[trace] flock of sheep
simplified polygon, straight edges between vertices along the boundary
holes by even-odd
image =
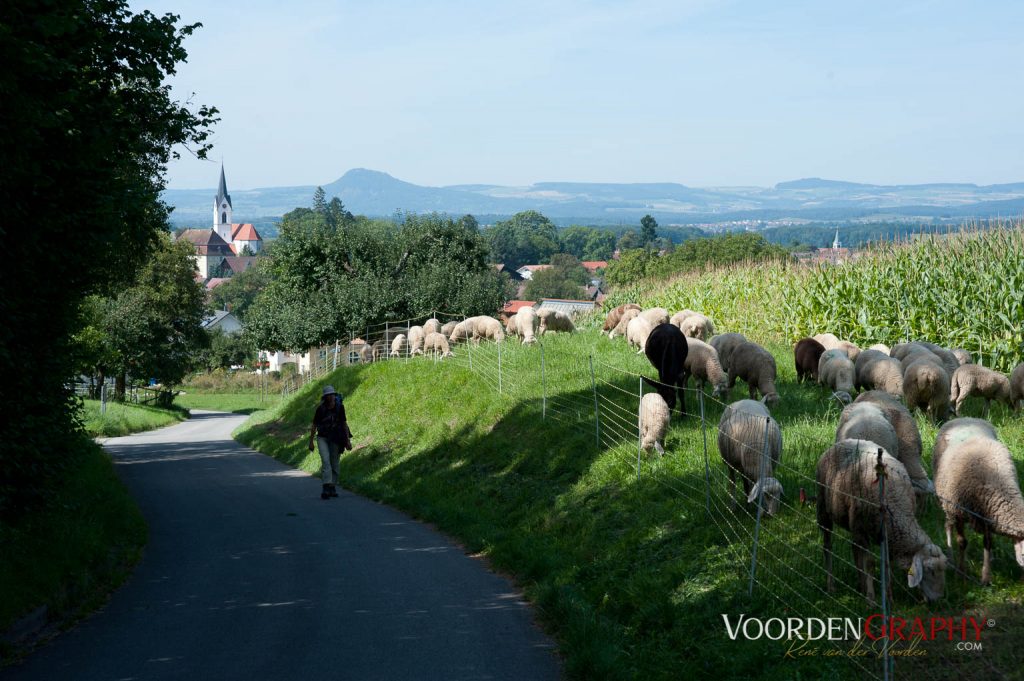
[[[1024,362],[1007,375],[973,364],[969,353],[922,341],[863,349],[830,333],[800,340],[793,350],[798,380],[815,380],[845,405],[837,427],[835,444],[822,454],[817,465],[817,520],[823,536],[827,586],[832,591],[832,532],[836,525],[850,532],[855,561],[866,597],[874,601],[870,546],[879,542],[880,511],[877,464],[885,466],[889,543],[893,563],[907,570],[909,587],[919,587],[929,601],[943,596],[947,557],[920,526],[917,517],[929,495],[937,495],[946,517],[947,545],[952,549],[952,533],[956,532],[960,571],[964,570],[965,525],[971,526],[984,537],[983,584],[991,582],[991,549],[994,534],[1012,539],[1017,561],[1024,568],[1024,503],[1011,454],[988,420],[958,417],[942,425],[933,448],[933,484],[922,460],[922,439],[911,410],[920,409],[938,421],[958,414],[969,395],[986,399],[986,418],[991,400],[1001,401],[1018,412],[1024,399]],[[692,375],[701,389],[708,383],[716,396],[726,396],[739,377],[747,384],[750,397],[727,405],[719,421],[718,448],[732,480],[734,504],[736,475],[741,478],[748,504],[760,499],[768,515],[779,511],[783,488],[773,474],[782,456],[782,431],[768,409],[780,401],[776,385],[777,366],[772,354],[736,332],[714,335],[714,324],[704,315],[688,310],[670,316],[665,309],[626,304],[608,312],[603,329],[611,337],[622,335],[649,358],[660,377],[650,382],[658,391],[642,397],[639,422],[642,448],[663,453],[670,412]]]

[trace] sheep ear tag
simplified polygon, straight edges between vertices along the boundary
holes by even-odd
[[[748,503],[752,503],[756,501],[761,488],[761,482],[759,481],[754,485],[749,494],[747,499]]]
[[[913,588],[919,586],[923,577],[923,564],[920,555],[916,555],[908,572],[908,587]]]

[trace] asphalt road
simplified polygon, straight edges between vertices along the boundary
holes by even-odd
[[[390,508],[340,489],[340,499],[320,500],[320,481],[237,444],[229,434],[245,417],[196,411],[192,419],[169,428],[106,441],[119,473],[139,503],[150,528],[150,541],[134,574],[103,609],[28,658],[23,664],[0,672],[2,679],[247,679],[554,679],[561,676],[554,645],[533,623],[530,610],[508,580],[489,572],[481,561],[469,557],[439,533]]]

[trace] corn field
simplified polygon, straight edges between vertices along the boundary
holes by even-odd
[[[643,282],[614,292],[605,303],[606,308],[631,301],[676,311],[689,307],[713,318],[719,331],[737,331],[756,340],[771,336],[793,342],[806,335],[830,332],[864,347],[876,343],[893,344],[910,340],[928,340],[947,347],[961,347],[971,352],[977,362],[1006,372],[1024,358],[1024,223],[1019,222],[984,231],[978,230],[945,235],[925,235],[915,240],[878,245],[852,261],[838,264],[803,265],[792,261],[748,263],[717,270],[691,272],[663,282]]]

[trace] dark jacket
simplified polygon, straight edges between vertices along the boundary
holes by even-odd
[[[351,433],[348,427],[344,405],[340,395],[336,395],[335,402],[335,409],[332,410],[328,408],[327,400],[322,400],[318,406],[314,415],[313,423],[316,427],[318,436],[325,438],[329,441],[347,447],[351,440]]]

